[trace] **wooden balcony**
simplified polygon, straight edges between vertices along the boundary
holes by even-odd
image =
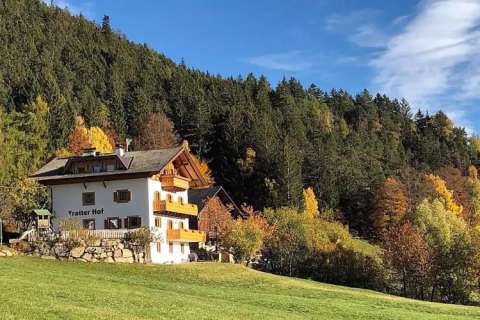
[[[206,234],[204,232],[196,230],[178,229],[168,229],[167,232],[167,240],[169,241],[190,242],[205,242],[206,238]]]
[[[196,205],[187,203],[172,202],[164,200],[154,200],[153,203],[153,211],[156,212],[170,212],[187,215],[193,216],[197,216],[198,214],[198,209]]]
[[[188,189],[190,183],[190,179],[177,175],[161,175],[159,178],[161,185],[162,189],[169,192],[173,192],[184,191]]]

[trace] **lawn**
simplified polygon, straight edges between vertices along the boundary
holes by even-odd
[[[406,319],[410,320],[429,319],[480,319],[480,308],[421,302],[382,294],[367,290],[355,289],[272,275],[256,271],[237,265],[205,263],[178,265],[127,265],[89,264],[78,262],[63,262],[24,257],[0,258],[0,319],[213,319]]]

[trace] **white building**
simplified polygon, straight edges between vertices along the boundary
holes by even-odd
[[[189,230],[189,219],[198,215],[198,206],[189,203],[188,188],[204,188],[207,184],[191,155],[187,143],[181,146],[167,149],[145,151],[125,152],[121,147],[117,147],[114,153],[101,154],[92,149],[86,150],[82,156],[77,156],[53,159],[32,176],[35,180],[49,188],[51,200],[51,209],[55,216],[54,227],[58,229],[61,219],[78,219],[83,228],[94,230],[105,229],[135,229],[141,227],[148,227],[156,234],[156,240],[150,247],[150,258],[152,263],[175,263],[187,261],[190,250],[190,242],[204,242],[205,234],[197,230]]]

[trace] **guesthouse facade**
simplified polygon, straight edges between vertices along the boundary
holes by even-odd
[[[117,146],[114,153],[102,154],[92,149],[85,150],[81,156],[54,158],[31,177],[48,187],[51,200],[51,210],[54,215],[53,224],[54,230],[58,230],[62,220],[74,220],[80,223],[82,228],[92,230],[132,230],[142,227],[150,228],[155,237],[149,248],[149,260],[153,263],[176,263],[188,261],[191,243],[205,242],[205,233],[190,227],[189,220],[198,216],[198,206],[190,203],[188,191],[192,188],[205,188],[207,184],[189,150],[188,144],[184,143],[178,147],[156,150],[126,152],[121,146]]]

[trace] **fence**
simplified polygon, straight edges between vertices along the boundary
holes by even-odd
[[[81,236],[84,237],[95,237],[101,239],[124,239],[127,233],[133,232],[138,229],[101,229],[97,230],[79,230],[65,231],[61,231],[61,239],[65,240],[73,238],[77,238]]]

